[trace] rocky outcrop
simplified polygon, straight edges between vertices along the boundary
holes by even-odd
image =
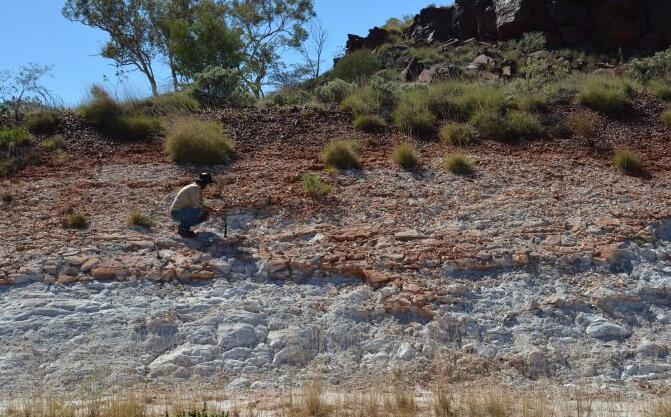
[[[361,49],[374,49],[382,45],[388,41],[389,37],[389,33],[387,30],[375,27],[369,31],[368,37],[363,37],[351,34],[348,34],[348,40],[346,44],[346,50],[352,52]]]
[[[537,31],[545,33],[550,45],[556,47],[591,48],[604,51],[612,51],[622,48],[627,49],[658,50],[671,46],[671,3],[663,0],[468,0],[456,0],[454,6],[444,7],[428,6],[415,16],[413,24],[406,30],[406,35],[417,42],[423,43],[444,42],[454,38],[464,40],[471,38],[486,40],[507,40],[521,37],[524,33]],[[350,39],[346,50],[351,51],[364,47],[378,47],[382,38],[375,27],[367,38]]]

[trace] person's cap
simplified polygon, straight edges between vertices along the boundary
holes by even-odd
[[[211,173],[205,172],[199,175],[198,181],[202,183],[203,184],[210,184],[214,183]]]

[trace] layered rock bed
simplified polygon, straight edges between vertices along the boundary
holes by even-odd
[[[70,161],[27,168],[3,185],[15,199],[2,207],[0,262],[0,371],[4,393],[46,385],[66,390],[85,384],[113,385],[170,384],[195,381],[256,388],[291,386],[296,376],[317,371],[333,384],[384,376],[398,369],[422,382],[447,374],[454,378],[496,377],[516,386],[547,379],[557,384],[642,385],[667,384],[671,376],[671,224],[668,138],[651,127],[648,131],[615,126],[604,129],[622,133],[651,162],[647,177],[626,177],[611,166],[608,157],[576,141],[542,141],[515,145],[481,141],[467,150],[476,162],[476,175],[465,179],[443,171],[440,159],[450,146],[419,141],[423,169],[410,173],[399,170],[388,160],[392,143],[405,138],[395,133],[369,135],[353,132],[345,114],[320,110],[243,110],[201,115],[226,122],[236,138],[241,157],[234,165],[213,168],[219,184],[207,195],[209,204],[228,208],[228,217],[204,224],[195,240],[179,239],[166,213],[174,193],[198,171],[164,161],[159,141],[143,145],[116,144],[106,154],[71,151]],[[322,175],[335,189],[326,199],[317,202],[302,194],[299,178],[303,172],[323,170],[317,156],[324,143],[339,135],[360,139],[363,171]],[[63,214],[73,209],[89,214],[92,226],[83,232],[62,228]],[[137,207],[158,221],[151,231],[124,226],[124,218]]]

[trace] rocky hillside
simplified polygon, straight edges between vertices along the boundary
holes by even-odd
[[[671,46],[671,29],[667,23],[671,18],[671,4],[661,0],[647,0],[643,1],[623,0],[608,1],[602,0],[577,1],[571,0],[456,0],[454,6],[444,7],[431,6],[420,11],[403,34],[416,42],[428,44],[474,38],[487,41],[516,39],[529,32],[541,32],[545,34],[551,46],[555,48],[565,47],[615,52],[619,49],[643,51],[654,51]],[[375,28],[364,38],[351,34],[347,44],[348,52],[363,48],[374,49],[389,40],[391,33],[385,29]]]
[[[626,32],[639,44],[652,32],[661,48],[669,42],[650,17],[664,14],[645,2],[537,2],[493,0],[427,8],[409,22],[391,21],[365,38],[350,37],[349,52],[326,75],[280,91],[250,107],[209,108],[184,90],[148,100],[119,102],[101,89],[77,111],[42,109],[18,119],[0,119],[0,280],[0,393],[9,399],[41,392],[109,392],[142,386],[147,392],[176,387],[256,391],[260,397],[312,383],[316,375],[328,385],[367,388],[395,382],[420,394],[436,382],[511,387],[528,392],[543,387],[581,388],[626,399],[666,390],[671,379],[671,81],[671,50],[624,64],[611,57],[547,48],[546,40],[568,44],[567,15],[594,48],[610,46]],[[176,192],[203,171],[212,171],[217,183],[206,191],[206,203],[227,213],[196,228],[196,239],[180,238],[168,212]],[[513,415],[489,410],[477,416]]]
[[[379,379],[401,369],[410,384],[431,382],[448,363],[448,376],[456,380],[489,378],[519,387],[545,380],[557,384],[583,384],[615,388],[664,386],[671,377],[670,346],[671,218],[671,161],[666,130],[658,123],[604,125],[603,138],[625,140],[654,162],[647,178],[626,176],[612,167],[609,159],[578,139],[533,141],[515,146],[484,140],[469,150],[477,169],[471,178],[451,174],[442,167],[442,155],[453,150],[453,145],[411,138],[393,130],[369,134],[353,129],[350,115],[332,108],[222,110],[199,115],[230,127],[241,157],[234,165],[212,167],[219,185],[207,196],[211,205],[229,207],[227,236],[222,219],[214,219],[199,230],[197,240],[179,239],[167,214],[172,195],[201,168],[175,165],[163,157],[160,138],[144,143],[110,142],[90,133],[67,149],[67,159],[46,156],[45,164],[25,168],[2,185],[14,198],[2,206],[0,264],[0,369],[3,393],[24,392],[37,384],[64,390],[76,389],[83,379],[103,387],[186,383],[229,384],[231,389],[287,387],[316,371],[330,384]],[[337,136],[359,140],[362,171],[319,174],[334,189],[326,198],[314,200],[301,189],[300,174],[324,170],[318,156],[324,145]],[[421,153],[421,170],[403,172],[389,160],[392,143],[410,140]],[[91,227],[81,231],[63,228],[62,217],[74,210],[86,214]],[[156,222],[151,229],[124,225],[130,210],[139,208]]]

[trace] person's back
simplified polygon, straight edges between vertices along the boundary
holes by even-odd
[[[176,196],[170,208],[170,215],[175,222],[179,223],[178,232],[182,237],[187,237],[192,238],[197,235],[189,229],[205,221],[209,218],[210,209],[204,206],[203,201],[203,189],[208,185],[214,183],[211,174],[207,173],[202,173],[195,183],[186,186],[181,189]]]
[[[170,212],[174,212],[185,209],[192,208],[201,208],[203,205],[202,188],[198,185],[194,183],[184,187],[179,191],[174,200],[170,209]]]

